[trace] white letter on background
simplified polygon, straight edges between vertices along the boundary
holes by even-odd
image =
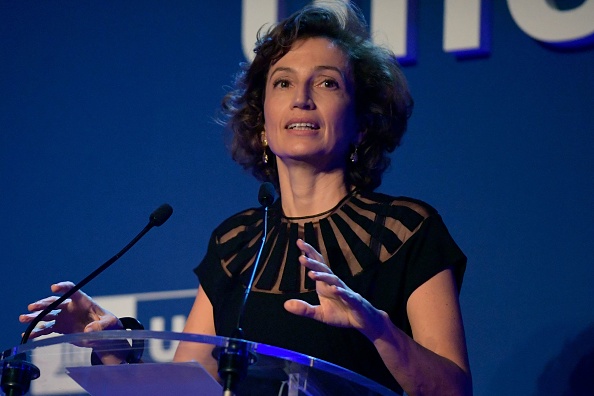
[[[512,17],[520,29],[529,36],[536,40],[553,45],[569,47],[578,46],[586,42],[592,42],[594,38],[594,0],[587,0],[578,7],[568,10],[560,10],[554,7],[553,2],[546,0],[506,0]]]
[[[416,58],[416,29],[415,22],[416,0],[371,0],[371,9],[370,24],[374,30],[380,31],[384,36],[387,42],[382,43],[394,52],[401,63],[413,62]],[[242,14],[241,39],[243,52],[247,60],[251,61],[254,57],[253,49],[257,32],[263,25],[275,23],[278,19],[279,3],[287,0],[242,0]]]
[[[445,0],[444,9],[443,48],[445,52],[452,52],[460,55],[482,53],[488,52],[487,43],[489,42],[487,37],[483,37],[482,32],[487,30],[485,26],[481,26],[487,23],[488,19],[483,14],[485,11],[482,6],[482,0]]]
[[[242,49],[247,60],[252,61],[255,55],[253,50],[256,39],[256,35],[258,31],[263,25],[273,23],[278,19],[278,0],[242,0],[242,22],[241,31]]]
[[[374,41],[380,41],[377,32],[385,36],[387,42],[379,43],[386,46],[392,50],[400,61],[414,60],[415,56],[413,25],[409,26],[409,13],[414,7],[409,0],[371,0],[370,24],[374,33]]]
[[[151,338],[149,341],[148,351],[152,359],[157,362],[168,362],[172,360],[178,344],[178,341],[170,341],[168,348],[165,347],[164,340]],[[171,332],[182,332],[186,321],[186,316],[182,315],[176,315],[171,318],[172,327]],[[150,319],[149,329],[153,331],[165,331],[165,317],[158,316]]]

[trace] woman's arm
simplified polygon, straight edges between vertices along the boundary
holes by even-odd
[[[300,300],[290,300],[285,303],[285,308],[290,312],[315,319],[334,326],[356,328],[372,341],[386,366],[408,395],[472,395],[472,389],[463,328],[454,278],[451,270],[444,270],[430,279],[413,292],[407,304],[407,312],[410,321],[414,339],[410,337],[393,324],[386,313],[375,308],[359,294],[354,292],[329,270],[322,256],[309,245],[302,241],[298,241],[298,246],[306,255],[300,257],[300,263],[310,269],[309,276],[316,281],[316,288],[320,301],[320,305],[312,306]]]
[[[383,320],[369,330],[360,329],[374,344],[384,362],[392,374],[409,395],[472,395],[471,377],[467,354],[464,332],[455,283],[452,271],[448,269],[441,272],[430,279],[413,292],[407,304],[407,310],[413,334],[413,340],[393,324],[385,312],[379,312]]]
[[[215,330],[212,304],[201,286],[200,285],[196,298],[185,325],[183,332],[188,333],[211,335],[216,335]],[[212,356],[213,346],[209,344],[204,344],[192,342],[180,342],[174,356],[174,361],[182,362],[194,360],[202,364],[212,377],[218,380],[217,366],[217,362]]]

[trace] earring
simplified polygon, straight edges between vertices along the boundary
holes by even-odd
[[[268,164],[269,159],[267,153],[267,149],[268,145],[265,133],[265,131],[262,131],[261,134],[261,142],[263,146],[263,151],[262,160],[264,164]]]
[[[356,145],[355,148],[353,152],[352,152],[350,156],[350,160],[352,163],[356,163],[358,160],[358,154],[357,152],[358,148]]]

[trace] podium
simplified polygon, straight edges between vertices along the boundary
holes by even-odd
[[[213,396],[222,395],[222,387],[209,373],[216,372],[216,355],[236,340],[218,336],[139,330],[118,330],[55,336],[29,342],[6,351],[0,361],[0,370],[16,356],[23,356],[40,370],[40,377],[33,380],[28,394],[34,396],[57,395],[63,396],[70,395],[116,396],[121,395],[181,395]],[[239,340],[247,350],[253,362],[249,365],[246,377],[240,381],[236,396],[275,396],[279,395],[296,396],[314,396],[329,395],[356,396],[397,395],[393,391],[356,373],[316,358],[269,345]],[[122,340],[144,341],[145,348],[142,363],[114,365],[91,365],[91,345],[100,345],[112,351],[122,351]],[[189,359],[178,361],[180,356],[196,356],[189,351],[199,350],[210,359],[202,364]],[[173,362],[174,352],[179,348],[178,357]]]

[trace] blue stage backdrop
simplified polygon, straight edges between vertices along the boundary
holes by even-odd
[[[222,219],[257,202],[258,183],[229,159],[222,128],[213,121],[227,85],[245,57],[242,42],[254,43],[252,25],[259,21],[242,14],[242,1],[16,1],[0,0],[0,235],[2,300],[0,338],[3,350],[18,343],[24,327],[16,320],[30,302],[48,295],[50,283],[62,280],[78,281],[118,251],[145,225],[152,210],[165,201],[176,210],[166,225],[156,229],[85,290],[122,315],[133,312],[152,328],[181,330],[198,284],[192,271],[205,252],[210,232]],[[462,14],[453,1],[409,1],[404,40],[390,33],[376,35],[405,44],[399,51],[417,104],[403,145],[398,151],[379,191],[423,199],[438,208],[469,261],[461,296],[476,395],[569,394],[581,379],[580,370],[591,370],[594,352],[594,211],[594,53],[591,30],[580,31],[584,17],[594,26],[593,1],[469,1],[466,6],[480,9],[480,18]],[[245,14],[265,16],[291,12],[305,2],[244,0]],[[382,6],[387,20],[373,19],[388,31],[396,2],[360,1],[368,18]],[[547,31],[578,29],[547,38]],[[531,13],[522,3],[533,3]],[[479,40],[466,45],[465,37]]]

